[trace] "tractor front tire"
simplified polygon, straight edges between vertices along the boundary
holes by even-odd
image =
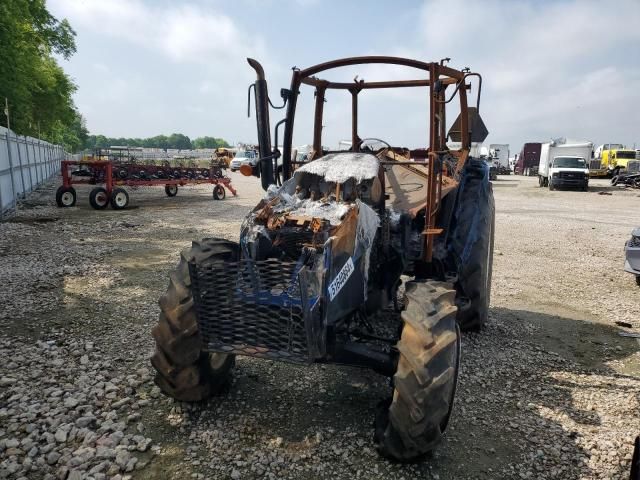
[[[223,239],[209,238],[192,244],[191,248],[183,251],[177,268],[171,272],[169,285],[167,291],[159,300],[161,311],[158,324],[154,327],[152,334],[156,342],[156,349],[150,361],[156,370],[155,383],[167,395],[179,401],[193,402],[202,401],[219,392],[228,384],[235,361],[235,355],[203,352],[192,293],[188,262],[193,259],[198,262],[237,260],[239,253],[238,244]]]
[[[394,378],[394,390],[392,399],[382,406],[376,420],[375,436],[376,446],[381,455],[397,461],[406,462],[419,460],[439,443],[447,426],[452,410],[457,381],[460,355],[460,334],[456,321],[455,290],[452,284],[433,281],[413,281],[407,283],[405,293],[405,308],[402,313],[403,327],[401,338],[397,345],[399,356],[398,366]]]
[[[471,166],[464,181],[458,200],[459,204],[456,214],[456,223],[449,248],[452,251],[458,279],[456,283],[458,312],[457,317],[458,323],[462,331],[476,331],[482,328],[488,319],[491,292],[495,221],[495,206],[492,185],[481,177],[481,172]]]

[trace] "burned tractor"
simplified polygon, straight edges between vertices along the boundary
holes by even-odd
[[[274,131],[277,147],[279,127],[284,126],[283,151],[271,147],[268,88],[261,65],[253,59],[247,60],[257,73],[254,89],[260,156],[256,166],[243,165],[243,173],[258,176],[267,195],[245,218],[238,243],[218,238],[205,238],[183,253],[177,269],[171,273],[168,291],[160,298],[161,314],[153,333],[157,346],[151,362],[157,371],[156,382],[165,394],[182,401],[201,401],[218,392],[228,383],[236,354],[300,364],[331,363],[369,368],[391,379],[390,399],[382,402],[375,423],[375,443],[380,454],[401,461],[417,460],[436,446],[447,427],[453,406],[460,360],[460,330],[479,329],[487,319],[490,295],[494,226],[494,203],[487,162],[469,157],[470,143],[484,140],[487,132],[478,113],[481,83],[479,74],[451,69],[444,61],[432,63],[393,57],[372,56],[343,59],[293,71],[291,87],[280,91],[287,112]],[[358,97],[370,88],[423,88],[429,100],[428,137],[423,148],[410,149],[358,136]],[[322,147],[323,108],[327,91],[339,89],[351,94],[352,116],[349,151],[330,151]],[[316,74],[341,67],[367,64],[389,64],[410,67],[421,73],[416,80],[334,82],[318,78]],[[312,87],[315,98],[313,149],[304,162],[299,161],[292,144],[296,106],[302,87]],[[460,112],[447,134],[446,106],[457,98]],[[476,104],[469,108],[466,97],[472,83],[478,87]],[[448,139],[460,146],[455,150],[447,147]]]

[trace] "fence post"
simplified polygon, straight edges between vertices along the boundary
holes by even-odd
[[[50,170],[49,175],[50,177],[53,176],[53,168],[55,161],[55,148],[54,146],[50,146],[51,154],[51,156],[49,168]]]
[[[44,172],[42,167],[43,153],[42,144],[42,140],[38,139],[38,157],[40,161],[39,160],[40,176],[40,181],[39,186],[43,184],[45,180],[44,176]]]
[[[3,198],[2,193],[2,186],[0,181],[0,221],[3,220],[4,216],[3,200],[1,199]]]
[[[18,159],[20,167],[20,171],[22,187],[22,198],[25,199],[26,197],[26,190],[25,183],[24,174],[21,156],[21,151],[19,138],[20,137],[16,136],[16,142],[18,154]],[[26,145],[26,140],[25,142],[25,147]]]
[[[32,192],[39,184],[38,166],[37,159],[37,155],[34,141],[32,141],[33,152],[34,170],[35,168],[36,183],[34,186],[32,183]]]
[[[28,146],[29,146],[28,137],[24,136],[25,144],[25,148],[27,159],[27,165],[29,177],[29,192],[31,192],[33,188],[33,180],[31,168],[31,160],[30,158]]]
[[[45,147],[46,158],[44,166],[45,168],[46,179],[48,182],[49,176],[49,166],[51,154],[50,153],[50,146],[48,143]]]
[[[16,192],[14,175],[12,157],[10,138],[10,131],[11,130],[7,129],[6,134],[7,148],[9,165],[9,169],[12,188],[13,198],[13,205],[17,212],[17,196]]]

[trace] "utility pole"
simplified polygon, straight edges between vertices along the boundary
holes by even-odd
[[[8,103],[8,99],[9,98],[5,97],[5,107],[4,112],[6,116],[7,120],[7,127],[10,131],[10,119]]]

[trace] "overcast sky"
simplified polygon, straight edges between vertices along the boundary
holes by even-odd
[[[77,53],[62,65],[79,86],[75,99],[91,133],[117,137],[142,137],[179,132],[194,137],[207,135],[224,138],[231,142],[256,140],[254,119],[245,117],[247,88],[255,76],[244,58],[253,57],[263,62],[274,104],[280,88],[289,86],[291,66],[305,67],[338,57],[362,55],[395,55],[430,61],[450,57],[454,68],[470,67],[484,76],[481,114],[491,134],[485,143],[509,143],[512,156],[527,141],[542,141],[562,136],[601,143],[618,142],[640,146],[640,0],[614,1],[458,1],[454,0],[377,2],[314,0],[163,1],[159,0],[48,0],[53,15],[67,18],[77,33]],[[379,137],[395,145],[418,146],[427,143],[426,92],[418,88],[402,92],[378,91],[361,94],[360,137]],[[327,98],[323,144],[331,146],[350,135],[350,98],[335,93]],[[351,81],[356,74],[368,81],[392,78],[415,78],[418,71],[371,68],[332,72],[330,79]],[[311,92],[302,92],[294,142],[311,143]],[[281,117],[281,112],[272,112],[272,124]]]

